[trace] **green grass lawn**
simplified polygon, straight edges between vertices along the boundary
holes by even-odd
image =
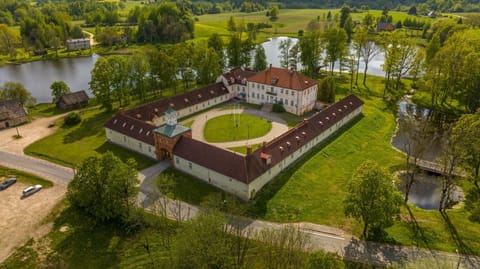
[[[204,134],[205,138],[208,142],[215,142],[238,141],[260,137],[268,133],[271,129],[272,125],[267,120],[246,114],[236,115],[240,117],[238,126],[235,125],[233,115],[224,115],[208,120],[205,126]]]
[[[237,147],[227,148],[233,151],[238,152],[244,154],[246,154],[247,150],[247,146],[240,146],[242,147]],[[255,145],[250,145],[252,148],[252,152],[259,148],[262,144],[253,144]]]
[[[60,126],[57,132],[30,145],[25,150],[26,154],[42,158],[64,165],[72,167],[78,167],[85,158],[95,155],[100,155],[108,151],[111,151],[123,160],[130,158],[135,158],[139,170],[155,164],[155,161],[147,157],[107,142],[103,125],[106,121],[112,117],[113,113],[94,108],[92,109],[80,112],[82,119],[81,123],[72,127]],[[57,124],[63,124],[62,120]]]
[[[38,176],[25,172],[5,167],[1,166],[0,167],[0,182],[4,182],[2,178],[16,177],[18,181],[28,184],[35,185],[35,184],[39,184],[43,186],[44,188],[48,188],[53,186],[53,183]]]

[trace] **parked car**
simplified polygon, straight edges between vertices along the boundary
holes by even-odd
[[[35,186],[31,186],[23,190],[22,194],[24,195],[21,197],[27,197],[41,190],[42,188],[42,186],[40,185],[33,185]]]
[[[7,179],[3,181],[0,185],[0,190],[4,190],[7,189],[7,188],[15,183],[16,183],[17,179],[15,178],[7,178]]]

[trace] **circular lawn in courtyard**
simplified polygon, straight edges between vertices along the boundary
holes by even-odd
[[[258,117],[246,114],[239,114],[235,115],[229,114],[213,118],[207,121],[204,131],[204,137],[207,142],[220,142],[239,141],[261,137],[267,134],[272,129],[272,124],[266,120]]]

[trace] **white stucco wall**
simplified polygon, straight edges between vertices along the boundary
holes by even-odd
[[[134,151],[151,158],[156,160],[155,148],[154,146],[125,135],[108,128],[105,128],[107,140],[113,143],[128,149]]]
[[[287,112],[298,115],[305,114],[313,109],[317,96],[317,85],[313,85],[305,90],[300,91],[288,89],[260,83],[248,82],[246,89],[246,102],[256,104],[282,102]],[[244,89],[240,87],[240,93]]]
[[[183,158],[174,155],[173,159],[174,167],[179,170],[195,177],[207,183],[232,194],[242,199],[247,200],[249,199],[248,192],[248,185],[242,182],[224,175],[212,170],[207,168],[191,162]]]
[[[363,107],[359,107],[346,116],[340,121],[336,124],[323,132],[296,151],[291,154],[283,160],[274,166],[266,172],[256,179],[248,184],[249,199],[254,197],[251,197],[254,192],[255,194],[276,176],[286,168],[302,156],[327,138],[334,133],[344,125],[361,113]]]
[[[185,108],[184,109],[176,110],[178,118],[180,119],[188,116],[195,113],[205,110],[221,103],[227,102],[230,98],[229,94],[224,94],[226,95],[219,96],[213,99],[208,100]],[[152,121],[155,126],[160,126],[164,124],[165,124],[165,116],[163,115],[161,116],[156,118]]]

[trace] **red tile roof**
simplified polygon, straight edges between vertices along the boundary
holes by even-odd
[[[151,121],[155,117],[163,116],[166,110],[171,106],[177,111],[215,98],[220,96],[227,95],[229,92],[224,86],[222,82],[212,84],[198,89],[168,98],[162,99],[133,108],[125,112],[128,115],[134,118],[145,121]]]
[[[215,171],[247,184],[254,180],[267,171],[271,167],[282,161],[292,153],[296,151],[359,107],[363,105],[362,101],[354,95],[350,95],[300,123],[280,136],[261,147],[251,154],[244,156],[198,141],[188,138],[183,137],[176,145],[173,152],[176,155]],[[265,157],[271,156],[270,163],[268,166]]]
[[[249,69],[245,69],[240,67],[237,67],[232,69],[228,72],[222,75],[228,80],[229,85],[236,84],[246,84],[246,80],[247,80],[251,77],[257,73],[257,72],[254,71]]]
[[[105,123],[104,127],[110,129],[148,144],[154,146],[154,136],[153,131],[156,127],[140,120],[135,119],[119,111],[115,116]]]
[[[288,89],[297,90],[303,90],[317,84],[317,80],[312,79],[297,72],[296,71],[280,68],[270,66],[267,70],[259,72],[247,79],[249,82],[253,82],[258,83],[265,84]]]

